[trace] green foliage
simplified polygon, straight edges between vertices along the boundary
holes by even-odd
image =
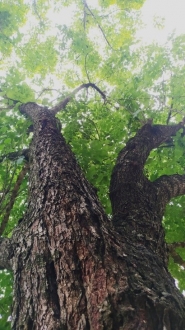
[[[5,207],[7,204],[11,195],[12,188],[14,187],[17,177],[23,165],[23,159],[19,158],[16,160],[12,161],[8,159],[8,154],[12,152],[18,151],[29,146],[29,140],[26,134],[27,127],[28,125],[22,117],[18,112],[14,110],[14,112],[1,112],[1,117],[0,134],[1,138],[0,142],[0,160],[1,158],[0,167],[0,207],[1,213],[0,220],[1,222],[3,218],[5,213]],[[19,218],[23,215],[27,191],[27,185],[26,180],[22,183],[20,193],[12,210],[6,230],[4,235],[11,235],[11,232]],[[22,129],[24,133],[20,135]],[[3,157],[7,155],[7,157]]]
[[[181,291],[184,291],[185,275],[184,269],[174,262],[172,258],[170,258],[169,264],[169,268],[171,272],[175,279],[179,279],[175,281],[177,282],[176,283],[178,287]]]
[[[41,35],[39,39],[39,37],[34,35],[24,47],[24,51],[20,50],[20,58],[24,66],[25,70],[29,73],[31,77],[35,74],[39,74],[43,76],[47,74],[52,73],[56,65],[57,59],[57,54],[54,47],[54,41],[55,41],[54,37],[48,37],[46,41],[44,43],[42,40],[43,36]]]
[[[127,135],[131,133],[133,127],[132,122],[132,118],[122,107],[118,110],[113,108],[108,104],[101,104],[101,102],[90,102],[84,103],[79,101],[69,105],[66,112],[59,113],[59,117],[63,124],[63,134],[72,147],[74,152],[77,156],[79,162],[88,179],[96,188],[100,199],[108,214],[111,214],[110,202],[108,198],[108,191],[111,172],[118,153],[122,147],[123,143],[126,142],[127,136],[125,130],[125,124],[127,127]]]
[[[11,52],[16,45],[19,36],[18,32],[18,28],[22,26],[26,21],[27,7],[22,0],[19,0],[15,2],[11,1],[2,0],[0,3],[0,44],[1,54],[4,55],[10,55]]]
[[[11,313],[12,295],[12,274],[6,271],[0,271],[0,329],[5,330],[9,330],[10,328],[10,321],[11,321],[10,317]]]
[[[107,7],[113,5],[118,5],[120,8],[125,9],[140,9],[143,4],[144,1],[142,0],[137,0],[133,1],[133,0],[131,1],[127,0],[121,1],[123,0],[99,0],[100,5],[103,7]]]

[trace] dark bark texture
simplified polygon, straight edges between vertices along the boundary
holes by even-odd
[[[172,197],[185,193],[185,177],[176,175],[168,177],[164,176],[152,183],[143,175],[143,168],[150,151],[158,146],[181,128],[182,124],[171,126],[157,126],[145,125],[120,153],[111,178],[110,195],[113,211],[112,222],[107,218],[97,198],[95,191],[87,181],[77,163],[73,154],[61,134],[59,125],[52,111],[32,103],[21,106],[21,112],[32,119],[34,127],[34,134],[30,149],[30,178],[28,208],[24,218],[15,229],[12,239],[13,254],[11,261],[14,274],[14,297],[12,321],[12,329],[37,330],[55,330],[59,329],[72,330],[137,330],[185,330],[185,300],[176,287],[173,279],[167,269],[168,256],[164,239],[164,232],[161,222],[165,206]]]

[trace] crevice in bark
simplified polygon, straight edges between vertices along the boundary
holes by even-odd
[[[27,330],[33,330],[34,329],[33,326],[33,321],[29,316],[27,323]]]
[[[46,275],[48,286],[48,300],[50,300],[50,305],[52,305],[54,314],[54,317],[60,319],[60,306],[59,299],[57,291],[57,278],[55,269],[53,260],[50,262],[46,262]]]

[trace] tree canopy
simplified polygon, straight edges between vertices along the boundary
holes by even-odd
[[[32,135],[30,121],[25,119],[18,110],[21,103],[34,102],[52,108],[62,100],[66,101],[63,111],[57,114],[62,126],[64,136],[71,146],[87,178],[94,186],[107,213],[111,218],[111,210],[108,194],[110,175],[117,155],[125,142],[146,122],[152,121],[156,124],[170,124],[179,122],[184,118],[185,50],[185,35],[169,35],[166,45],[154,44],[143,45],[135,34],[141,25],[140,11],[144,0],[106,0],[92,1],[56,0],[52,1],[36,0],[32,2],[24,0],[2,1],[0,5],[0,50],[1,62],[0,85],[0,140],[0,215],[1,221],[0,230],[1,236],[10,237],[13,229],[23,216],[26,207],[28,180],[27,169],[24,162]],[[174,198],[168,205],[164,221],[166,240],[169,244],[170,258],[169,267],[182,292],[185,288],[185,243],[184,218],[185,197]],[[161,175],[177,173],[184,174],[185,164],[185,133],[182,129],[175,137],[150,154],[144,171],[152,181]],[[10,325],[7,320],[11,312],[9,308],[11,303],[11,273],[1,270],[0,279],[0,329],[9,329]]]

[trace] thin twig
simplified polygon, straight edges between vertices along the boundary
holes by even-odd
[[[87,58],[88,54],[86,54],[85,57],[85,68],[86,74],[89,82],[90,84],[90,79],[87,69]]]
[[[40,96],[44,93],[50,91],[55,91],[59,93],[59,90],[55,89],[46,88],[42,90],[37,97],[38,100]]]
[[[36,0],[33,0],[33,5],[35,13],[38,17],[40,22],[40,25],[44,25],[44,23],[39,13],[38,12],[37,7]]]
[[[173,102],[174,98],[172,96],[172,99],[169,112],[168,115],[166,123],[168,125],[170,121],[172,115],[173,107]]]
[[[96,22],[100,30],[101,31],[104,38],[111,49],[114,50],[107,38],[102,28],[98,22],[97,19],[87,4],[88,3],[84,0],[83,1],[84,5],[88,10]]]
[[[87,119],[92,125],[93,123],[93,127],[94,125],[99,141],[100,139],[100,137],[99,132],[96,125],[93,120],[87,117]]]
[[[86,29],[86,15],[87,15],[86,11],[86,7],[84,1],[82,0],[83,1],[84,9],[83,13],[84,13],[83,22],[84,32]]]

